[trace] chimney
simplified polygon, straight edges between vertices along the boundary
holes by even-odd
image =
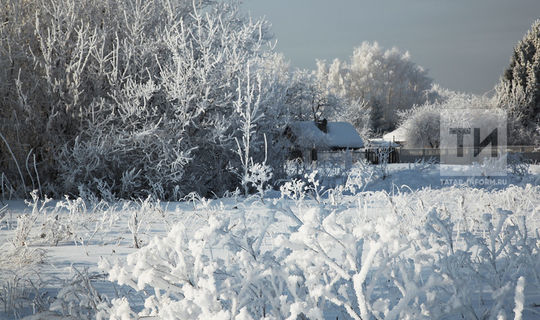
[[[317,127],[323,132],[326,133],[328,133],[327,122],[328,124],[327,119],[322,119],[324,120],[318,120],[315,122]]]

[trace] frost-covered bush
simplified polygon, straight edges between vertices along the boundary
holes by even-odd
[[[516,176],[521,177],[525,177],[529,174],[530,166],[530,160],[524,158],[521,154],[517,153],[508,153],[507,156],[507,161],[509,172]]]
[[[20,191],[24,191],[25,185],[40,179],[47,191],[54,191],[54,182],[51,178],[58,173],[56,159],[59,150],[67,140],[74,138],[84,124],[84,116],[92,99],[106,95],[107,88],[102,80],[104,75],[100,70],[98,62],[100,53],[104,54],[110,47],[105,35],[109,32],[116,33],[110,28],[117,20],[118,5],[112,1],[87,1],[80,3],[63,0],[56,0],[44,2],[39,0],[18,1],[2,0],[0,18],[4,22],[0,26],[0,116],[1,120],[0,131],[6,138],[7,143],[0,144],[2,161],[6,161],[5,174],[11,182],[17,181],[16,188]],[[14,167],[18,162],[23,169],[27,163],[26,170],[22,170],[24,176],[23,181],[19,180]],[[11,146],[15,159],[6,158],[10,153],[5,153],[7,145]],[[102,61],[102,71],[107,61]]]
[[[284,293],[304,295],[292,279],[288,279],[282,272],[276,257],[262,248],[263,241],[273,220],[272,216],[259,216],[255,214],[247,216],[220,213],[210,217],[205,226],[193,233],[186,225],[177,224],[166,237],[153,239],[149,244],[129,256],[126,262],[111,266],[103,260],[101,267],[109,272],[109,279],[132,287],[137,290],[147,290],[151,288],[153,293],[146,300],[139,316],[154,316],[171,319],[248,318],[265,318],[279,319],[288,317],[295,318],[295,309],[290,304],[294,301]]]
[[[129,203],[123,206],[122,210],[125,210],[129,212],[128,224],[128,228],[131,233],[133,240],[133,246],[136,248],[140,248],[143,242],[143,237],[147,232],[153,222],[157,219],[165,219],[165,215],[161,207],[160,201],[155,201],[150,196],[145,200],[140,200],[134,203]]]
[[[375,166],[365,159],[360,159],[351,169],[347,174],[344,186],[346,189],[354,194],[364,191],[368,185],[377,181],[386,179],[390,175],[388,161],[390,153],[390,149],[387,147],[381,147],[377,149],[377,158],[381,160]]]
[[[43,213],[47,204],[52,199],[46,198],[42,201],[41,201],[36,190],[31,193],[32,201],[26,201],[26,204],[31,207],[31,212],[22,214],[17,217],[17,227],[15,231],[15,235],[13,240],[13,244],[17,247],[22,247],[28,245],[30,240],[32,230],[35,226],[38,219]]]
[[[83,216],[88,213],[88,209],[81,197],[71,201],[68,197],[63,201],[58,201],[55,206],[51,205],[52,199],[45,197],[44,201],[39,198],[38,191],[34,190],[31,194],[33,200],[25,202],[31,209],[31,213],[23,213],[17,217],[17,228],[15,234],[14,244],[19,247],[37,243],[53,245],[57,245],[63,241],[82,239],[79,233],[79,228],[89,223],[91,216]]]
[[[71,239],[73,238],[75,230],[73,230],[74,225],[70,224],[69,221],[62,221],[58,214],[53,216],[48,216],[46,221],[42,225],[42,230],[40,236],[46,243],[50,243],[54,245],[58,245],[58,243],[64,240]]]
[[[101,275],[91,274],[85,269],[81,271],[72,266],[70,272],[69,277],[64,281],[63,286],[54,297],[48,297],[43,302],[39,309],[34,309],[33,315],[23,318],[28,320],[37,319],[51,319],[66,318],[70,319],[74,318],[79,319],[134,319],[135,313],[123,312],[120,316],[112,310],[121,309],[121,305],[118,301],[119,299],[114,299],[110,303],[107,296],[98,292],[95,287],[95,281],[104,276]],[[108,317],[103,317],[104,313]]]
[[[87,270],[80,271],[72,266],[71,271],[73,272],[71,279],[67,280],[65,284],[59,292],[49,307],[49,311],[55,312],[57,316],[72,317],[79,319],[94,319],[96,314],[102,309],[108,308],[108,302],[107,298],[99,293],[92,284],[93,276],[89,274]]]
[[[433,103],[429,103],[419,106],[415,106],[410,109],[400,113],[400,127],[404,132],[404,139],[408,148],[438,148],[440,145],[440,118],[441,112],[448,110],[463,110],[463,113],[454,112],[447,115],[447,117],[452,116],[455,123],[463,124],[475,122],[476,124],[481,123],[486,109],[493,110],[493,114],[501,113],[501,110],[494,107],[493,101],[485,97],[453,92],[445,92],[445,98]]]
[[[19,266],[15,271],[7,269],[2,270],[0,265],[0,270],[2,275],[0,278],[0,311],[0,315],[18,319],[24,314],[25,309],[32,307],[36,313],[47,309],[49,302],[43,290],[43,283],[36,272],[30,268],[26,268]]]
[[[537,286],[539,278],[537,273],[540,255],[538,239],[530,238],[531,235],[527,229],[525,216],[515,216],[513,212],[508,210],[496,209],[493,215],[489,213],[482,214],[480,229],[475,232],[455,230],[455,225],[448,216],[444,217],[435,211],[429,213],[425,236],[433,241],[424,249],[431,250],[435,248],[440,258],[439,266],[434,272],[446,280],[451,289],[445,291],[453,294],[444,298],[452,303],[445,308],[435,310],[444,314],[454,314],[477,318],[482,316],[491,318],[500,317],[505,317],[513,311],[517,315],[519,309],[523,310],[523,297],[518,297],[518,291],[523,291],[524,279],[530,279],[529,285]],[[511,308],[515,301],[515,309]],[[445,295],[444,291],[439,293]]]
[[[77,194],[80,185],[103,198],[109,193],[117,197],[136,198],[151,194],[163,199],[194,191],[205,195],[233,189],[241,183],[236,173],[240,168],[240,161],[235,155],[235,138],[240,136],[241,111],[247,104],[249,85],[259,83],[259,89],[249,94],[260,103],[259,113],[266,116],[258,119],[251,143],[253,157],[257,163],[263,158],[262,138],[265,132],[270,141],[269,158],[279,162],[279,143],[273,143],[282,131],[278,122],[287,80],[286,64],[281,56],[273,54],[267,23],[263,20],[249,19],[241,14],[238,3],[225,1],[152,0],[148,1],[86,1],[80,4],[69,0],[52,0],[45,3],[39,0],[18,1],[2,0],[0,32],[0,132],[7,138],[0,145],[0,159],[4,164],[6,181],[15,182],[22,194],[26,184],[39,185],[50,195]]]
[[[368,184],[372,182],[378,178],[376,167],[371,165],[367,160],[363,159],[358,162],[356,166],[352,168],[347,177],[345,185],[353,194],[364,191]]]
[[[146,48],[137,54],[134,62],[127,60],[118,69],[130,68],[131,79],[125,81],[112,79],[115,89],[111,94],[113,99],[97,101],[92,105],[92,121],[87,129],[73,145],[68,145],[62,155],[63,181],[72,188],[82,181],[95,191],[95,182],[103,181],[120,197],[136,197],[151,194],[163,199],[171,197],[173,188],[179,187],[184,193],[196,191],[202,194],[213,192],[218,194],[238,186],[235,169],[241,167],[235,155],[236,145],[234,138],[240,136],[242,110],[256,100],[259,114],[251,120],[259,125],[250,129],[257,133],[265,132],[273,138],[270,126],[263,125],[274,118],[261,119],[261,115],[276,116],[274,109],[279,102],[279,92],[272,92],[276,76],[266,71],[265,64],[276,60],[269,52],[267,25],[262,21],[245,20],[239,12],[238,5],[219,3],[205,8],[194,7],[181,14],[186,18],[177,19],[178,13],[154,25],[148,25],[149,32],[146,36],[134,39],[138,41],[135,47],[126,49]],[[250,144],[254,156],[261,155],[260,144],[263,134],[255,135]],[[157,1],[143,5],[159,9],[163,4]],[[143,25],[152,22],[142,20]]]
[[[222,204],[215,207],[207,204],[195,207],[201,219],[177,224],[165,237],[155,238],[146,246],[114,264],[102,260],[101,267],[109,273],[109,279],[148,294],[142,311],[136,312],[133,304],[119,298],[102,315],[127,314],[143,317],[206,319],[212,317],[315,319],[342,316],[358,319],[495,318],[535,314],[534,306],[539,287],[540,254],[537,213],[539,187],[530,185],[490,191],[478,189],[452,187],[441,190],[424,189],[416,191],[405,188],[391,192],[358,192],[353,196],[344,196],[339,204],[324,196],[313,175],[305,180],[294,180],[282,186],[283,197],[268,203],[241,203],[229,210]]]
[[[0,245],[0,269],[9,270],[13,269],[17,269],[26,266],[31,266],[39,264],[43,262],[46,254],[44,249],[38,248],[34,248],[26,246],[18,246],[13,243],[7,243]]]
[[[302,202],[305,198],[309,198],[314,200],[318,202],[322,202],[322,197],[325,192],[326,186],[322,185],[318,178],[319,174],[318,170],[314,170],[306,174],[300,179],[293,179],[284,183],[280,188],[282,198],[288,198],[294,200],[297,204]]]
[[[404,229],[406,211],[397,205],[397,201],[390,198],[393,207],[391,214],[378,217],[371,217],[351,211],[325,211],[319,208],[310,208],[299,217],[304,222],[297,231],[281,237],[279,245],[290,249],[291,253],[284,261],[285,268],[303,275],[303,284],[308,288],[310,296],[322,307],[324,302],[344,308],[350,317],[357,319],[382,318],[386,319],[421,318],[429,319],[452,316],[471,318],[492,317],[511,314],[516,291],[523,290],[523,279],[530,279],[532,287],[538,284],[537,271],[540,253],[537,238],[528,232],[525,216],[513,214],[510,210],[495,209],[496,219],[490,214],[483,214],[476,231],[462,231],[445,208],[424,210],[425,223],[408,224]],[[516,298],[516,309],[524,298]]]
[[[265,164],[261,164],[257,163],[258,164],[252,164],[249,169],[247,177],[245,179],[246,183],[248,183],[257,190],[257,192],[262,200],[264,196],[264,193],[270,189],[268,185],[273,175],[271,167]]]
[[[434,105],[426,105],[421,107],[414,107],[409,111],[400,127],[405,131],[404,138],[407,147],[412,148],[438,148],[440,144],[440,117],[441,107]]]
[[[282,197],[285,197],[296,201],[300,201],[304,199],[306,195],[305,192],[306,185],[304,181],[300,179],[293,179],[290,181],[285,182],[281,187],[280,185],[280,190]]]
[[[63,242],[71,242],[83,246],[97,235],[102,237],[107,236],[107,232],[117,224],[121,214],[128,215],[137,215],[143,217],[144,226],[139,225],[137,231],[138,235],[144,234],[144,230],[150,227],[150,222],[163,218],[159,201],[148,200],[136,202],[128,201],[111,204],[95,199],[86,201],[81,198],[71,199],[66,196],[64,200],[53,201],[49,198],[39,199],[37,189],[31,193],[32,201],[25,201],[29,211],[24,211],[8,218],[16,221],[11,241],[3,245],[6,263],[12,259],[23,264],[32,263],[33,256],[39,264],[44,254],[43,249],[33,247],[37,245],[56,246]]]
[[[371,312],[379,313],[384,310],[370,310],[373,302],[371,295],[378,277],[371,277],[366,284],[368,273],[373,267],[373,260],[380,249],[385,250],[389,249],[384,245],[386,241],[400,243],[399,229],[395,227],[396,220],[385,219],[382,225],[390,224],[388,230],[381,226],[378,233],[370,223],[362,223],[363,227],[356,221],[351,221],[349,216],[344,218],[335,212],[325,213],[319,209],[314,208],[308,210],[303,216],[303,225],[287,239],[283,237],[279,244],[291,250],[291,254],[284,261],[286,266],[293,272],[298,268],[311,298],[317,301],[317,305],[322,306],[327,302],[344,308],[351,317],[357,319],[369,319]],[[385,305],[384,301],[378,301],[378,309]],[[400,248],[394,244],[393,249],[398,252]],[[381,238],[383,229],[385,238]],[[386,254],[392,255],[393,251]]]

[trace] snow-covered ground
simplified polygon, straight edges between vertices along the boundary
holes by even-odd
[[[353,168],[347,179],[311,176],[285,183],[280,190],[246,198],[235,195],[225,198],[209,200],[192,195],[183,202],[165,203],[148,199],[108,203],[82,199],[7,201],[0,214],[0,319],[29,318],[37,319],[84,318],[125,319],[149,316],[166,319],[231,319],[287,318],[364,319],[496,319],[540,319],[540,166],[531,166],[527,175],[477,179],[440,177],[438,165],[427,164],[397,164],[386,167]]]

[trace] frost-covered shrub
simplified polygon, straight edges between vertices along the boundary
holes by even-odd
[[[183,18],[177,20],[174,16],[160,22],[155,26],[148,25],[150,34],[140,39],[133,51],[140,46],[148,49],[142,50],[133,64],[128,59],[120,69],[127,68],[131,65],[131,80],[111,82],[118,88],[111,93],[112,98],[93,102],[90,126],[75,142],[64,149],[61,160],[63,181],[72,188],[83,181],[94,191],[96,182],[101,181],[109,186],[116,195],[123,197],[144,197],[151,194],[163,199],[171,197],[174,189],[178,188],[185,193],[193,191],[206,195],[211,192],[219,194],[240,184],[234,173],[241,166],[234,153],[236,149],[235,137],[240,135],[243,111],[257,101],[258,115],[251,120],[259,125],[248,128],[255,133],[266,132],[272,139],[271,124],[280,97],[273,89],[276,76],[266,71],[265,63],[280,62],[267,51],[267,25],[262,21],[244,20],[236,4],[218,3],[205,9],[195,6],[182,13]],[[260,148],[261,136],[254,135],[249,147],[254,157],[262,155]],[[149,6],[162,6],[158,2],[150,2]],[[265,113],[268,119],[260,118]]]
[[[46,198],[42,202],[39,198],[37,190],[35,190],[31,193],[32,201],[26,201],[26,204],[31,207],[31,213],[24,213],[17,217],[17,227],[15,232],[15,236],[13,240],[13,244],[18,247],[27,246],[30,239],[31,233],[38,219],[42,214],[47,204],[52,199]]]
[[[262,200],[265,192],[269,190],[268,184],[272,178],[273,173],[271,167],[265,164],[261,164],[257,163],[252,165],[249,169],[247,177],[245,179],[246,183],[248,183],[257,190],[257,192]]]
[[[311,208],[303,216],[303,225],[288,238],[282,238],[278,244],[290,249],[291,253],[284,262],[293,273],[298,268],[311,298],[318,302],[317,305],[322,306],[327,302],[345,309],[350,317],[357,319],[369,319],[371,314],[384,314],[382,309],[387,308],[388,302],[377,300],[377,307],[372,309],[373,300],[372,293],[378,278],[371,275],[366,283],[367,275],[378,267],[373,265],[375,257],[381,249],[391,258],[394,254],[402,249],[398,244],[405,243],[399,234],[399,229],[395,227],[396,220],[384,219],[379,227],[379,231],[373,228],[373,224],[357,221],[346,215],[341,215],[334,212],[328,214],[316,208]],[[394,245],[387,246],[387,241]],[[385,266],[383,263],[376,266]],[[388,224],[388,228],[383,227]]]
[[[393,205],[392,214],[375,217],[365,217],[353,211],[328,211],[318,208],[310,208],[299,216],[303,223],[295,233],[281,236],[278,245],[290,249],[291,253],[284,261],[285,269],[301,275],[301,283],[307,287],[311,298],[331,310],[333,305],[344,309],[350,317],[357,319],[370,319],[374,318],[395,319],[411,318],[420,319],[454,316],[470,318],[479,318],[486,315],[494,317],[512,312],[515,290],[519,290],[518,281],[521,277],[531,280],[531,285],[536,286],[538,282],[537,273],[539,252],[538,239],[531,239],[526,229],[525,216],[512,217],[512,212],[498,209],[496,225],[492,225],[492,217],[488,214],[483,215],[483,226],[474,233],[457,229],[453,219],[445,209],[431,209],[425,213],[426,224],[415,224],[404,228],[404,209]]]
[[[30,266],[39,264],[43,262],[45,257],[45,250],[38,248],[34,248],[26,246],[18,246],[12,243],[5,243],[0,246],[0,269],[10,270],[20,268],[24,266]]]
[[[507,163],[509,171],[512,174],[519,177],[524,177],[528,175],[529,174],[530,166],[530,160],[524,158],[521,154],[517,153],[508,153],[507,156]]]
[[[282,198],[288,198],[296,201],[297,203],[302,202],[303,199],[308,198],[321,202],[323,194],[325,193],[326,186],[321,185],[319,178],[319,174],[318,170],[314,170],[306,174],[300,179],[293,179],[284,183],[280,188]]]
[[[65,240],[72,239],[74,234],[75,230],[73,230],[74,225],[70,224],[69,221],[64,221],[57,215],[51,215],[47,217],[47,220],[42,224],[40,236],[46,243],[50,243],[56,246],[60,242]]]
[[[32,248],[33,245],[51,245],[55,246],[62,242],[71,241],[83,245],[97,234],[103,236],[118,222],[120,210],[124,210],[128,214],[137,208],[144,211],[149,216],[158,216],[154,213],[159,210],[159,202],[153,201],[130,202],[110,204],[96,199],[86,201],[81,198],[71,199],[66,196],[65,200],[56,201],[55,206],[53,201],[46,197],[43,201],[39,198],[37,190],[31,193],[32,201],[25,201],[31,212],[23,212],[17,215],[12,241],[4,245],[8,253],[20,254],[22,260],[29,260],[23,256],[31,256],[35,250],[42,250]],[[11,221],[15,217],[9,217]]]
[[[67,140],[74,138],[84,124],[84,116],[92,99],[106,95],[107,88],[102,80],[105,62],[99,68],[99,56],[109,49],[112,42],[104,36],[109,32],[116,33],[111,28],[117,21],[119,6],[111,1],[87,1],[79,3],[63,0],[55,0],[45,3],[39,0],[17,1],[0,1],[1,8],[0,18],[3,22],[0,28],[0,115],[1,121],[0,130],[11,147],[17,162],[23,167],[31,160],[28,170],[23,170],[24,180],[15,185],[21,191],[25,189],[23,185],[40,179],[44,188],[49,192],[54,191],[55,182],[51,179],[58,171],[56,160],[59,150]],[[5,175],[13,182],[18,178],[13,166],[15,161],[4,157],[10,154],[5,152],[6,144],[0,144],[2,161],[8,160]]]
[[[100,309],[96,315],[96,320],[116,320],[139,319],[136,313],[132,311],[126,298],[119,298],[111,300],[110,306],[103,304],[100,305]]]
[[[59,242],[70,240],[76,240],[81,237],[79,228],[89,223],[91,216],[84,216],[88,213],[88,209],[84,201],[80,198],[71,201],[67,196],[64,201],[58,201],[54,207],[49,204],[53,201],[46,197],[43,201],[39,197],[36,189],[31,193],[32,201],[27,201],[26,204],[31,207],[31,213],[25,213],[20,215],[17,219],[17,226],[14,243],[20,246],[38,242],[57,246]]]
[[[353,194],[360,191],[364,191],[368,184],[377,179],[377,176],[375,166],[372,166],[366,159],[361,159],[351,170],[347,176],[347,179],[345,185]]]
[[[453,314],[476,318],[483,316],[493,318],[511,314],[516,290],[523,290],[523,279],[530,279],[530,285],[537,286],[539,277],[537,273],[539,262],[540,253],[537,239],[531,238],[526,226],[526,216],[514,216],[512,211],[497,209],[495,218],[489,213],[483,214],[480,230],[476,234],[468,231],[461,232],[457,229],[457,237],[455,226],[451,221],[450,217],[443,217],[435,211],[430,212],[424,236],[432,241],[422,243],[424,250],[430,251],[435,250],[440,259],[438,263],[439,267],[434,269],[434,273],[447,280],[445,285],[452,289],[431,294],[448,296],[443,297],[442,301],[451,301],[450,305],[440,309],[433,305],[433,312],[444,314]],[[518,304],[524,302],[516,300],[516,308],[520,308]],[[490,301],[482,304],[481,301]]]
[[[163,199],[194,191],[205,195],[233,189],[241,183],[235,173],[241,167],[235,155],[235,137],[240,137],[240,110],[247,106],[249,83],[261,85],[253,95],[260,103],[260,113],[267,116],[258,119],[251,145],[254,162],[260,162],[264,153],[262,142],[264,132],[272,142],[269,159],[280,161],[277,139],[280,135],[281,104],[287,84],[286,64],[282,57],[273,53],[267,24],[264,20],[249,19],[241,14],[238,3],[226,1],[153,0],[149,1],[86,1],[80,4],[67,0],[52,0],[45,4],[39,0],[1,2],[0,49],[0,130],[8,143],[0,142],[0,160],[10,165],[2,173],[11,184],[16,181],[22,194],[26,184],[41,185],[46,193],[58,195],[77,194],[80,185],[103,198],[109,193],[117,197],[136,198],[151,194]],[[27,164],[27,170],[18,170],[15,164]],[[6,152],[9,145],[14,153]]]
[[[109,279],[148,294],[144,306],[119,298],[102,310],[102,316],[127,314],[140,317],[178,318],[243,317],[256,319],[297,318],[319,319],[344,315],[356,319],[492,318],[534,314],[534,299],[539,293],[540,255],[537,214],[540,187],[531,185],[521,187],[510,186],[502,191],[452,187],[439,190],[396,188],[390,192],[356,192],[351,196],[343,195],[340,190],[322,190],[314,175],[282,185],[283,197],[269,201],[235,202],[233,209],[224,204],[194,198],[194,217],[174,226],[166,236],[153,238],[147,245],[114,264],[103,260],[100,267],[109,273]],[[341,202],[332,201],[332,194],[341,195]]]
[[[446,92],[444,98],[435,102],[413,107],[410,109],[400,113],[400,127],[404,132],[404,139],[408,148],[438,148],[440,144],[440,118],[441,112],[448,110],[463,110],[463,113],[455,112],[446,115],[446,118],[453,117],[452,121],[463,125],[469,123],[481,124],[486,109],[491,109],[494,115],[502,111],[494,107],[493,101],[485,97],[453,92]]]
[[[285,182],[281,187],[280,185],[280,190],[282,197],[285,197],[296,201],[300,201],[304,199],[306,195],[304,191],[305,191],[305,182],[299,179],[293,179],[290,181]]]
[[[152,223],[157,219],[165,219],[165,215],[161,207],[160,201],[155,201],[150,196],[145,200],[140,200],[132,204],[130,203],[122,208],[129,212],[128,224],[128,228],[131,233],[133,240],[133,246],[136,248],[140,248],[143,242],[142,237],[146,234]]]
[[[107,307],[109,305],[106,297],[101,295],[94,287],[92,283],[93,277],[89,274],[87,270],[80,271],[73,267],[72,268],[73,275],[71,279],[67,280],[65,284],[55,298],[54,302],[51,303],[49,310],[64,317],[71,317],[79,319],[94,319],[97,312]]]
[[[2,270],[0,265],[0,270],[2,275],[0,278],[0,310],[3,309],[3,315],[19,319],[27,308],[32,307],[35,312],[39,312],[45,310],[49,303],[46,294],[42,290],[44,285],[36,272],[30,268],[18,267],[15,271],[7,269]],[[2,314],[1,310],[0,315]]]
[[[92,275],[86,270],[80,271],[72,266],[70,277],[64,281],[64,284],[55,297],[49,297],[43,300],[39,308],[34,308],[34,314],[24,319],[51,319],[66,318],[70,319],[74,318],[79,319],[134,319],[129,315],[134,315],[127,312],[122,312],[119,317],[118,311],[122,311],[117,300],[122,299],[114,299],[111,303],[106,296],[98,292],[92,283],[103,275]],[[38,296],[41,293],[36,289]],[[104,313],[108,317],[103,317]]]
[[[438,148],[440,143],[440,117],[441,107],[434,105],[427,105],[420,107],[413,107],[407,114],[404,121],[400,126],[405,132],[404,140],[406,141],[406,146],[410,148]]]
[[[272,216],[254,216],[245,217],[241,214],[232,216],[222,213],[217,213],[209,218],[205,226],[194,232],[182,224],[176,225],[166,237],[153,239],[149,244],[129,256],[126,262],[110,266],[107,261],[102,261],[101,267],[109,272],[109,279],[132,287],[137,290],[153,289],[153,294],[148,297],[139,316],[154,316],[171,319],[242,318],[270,318],[277,319],[297,315],[290,313],[297,309],[291,306],[293,300],[284,293],[301,294],[292,279],[291,284],[281,271],[280,265],[273,255],[262,248],[262,243],[273,220]]]

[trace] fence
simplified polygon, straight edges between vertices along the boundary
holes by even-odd
[[[317,161],[298,162],[295,168],[288,168],[292,171],[299,172],[305,172],[307,166],[312,170],[324,171],[329,175],[340,175],[342,170],[349,170],[353,164],[357,162],[362,158],[373,164],[378,164],[379,160],[379,156],[376,148],[368,148],[370,149],[334,151],[327,151],[317,150]],[[440,155],[456,153],[455,149],[397,148],[391,147],[388,152],[388,163],[412,163],[421,160],[433,160],[440,163]],[[527,160],[533,163],[540,163],[540,148],[532,146],[507,146],[505,150],[500,150],[510,154],[518,155],[523,159]],[[463,150],[464,157],[472,157],[475,148],[470,148],[464,147]]]
[[[371,148],[365,150],[365,159],[369,162],[373,164],[379,164],[381,156],[387,159],[387,163],[400,163],[400,158],[399,149],[392,147],[386,147],[381,148]]]
[[[420,148],[416,149],[412,148],[397,148],[399,162],[406,163],[422,160],[434,159],[435,161],[440,162],[441,155],[455,154],[456,149],[424,149]],[[499,152],[506,152],[510,154],[519,154],[522,158],[530,161],[534,163],[540,163],[540,148],[533,146],[508,146]],[[463,147],[463,156],[472,158],[474,152],[474,148]]]

